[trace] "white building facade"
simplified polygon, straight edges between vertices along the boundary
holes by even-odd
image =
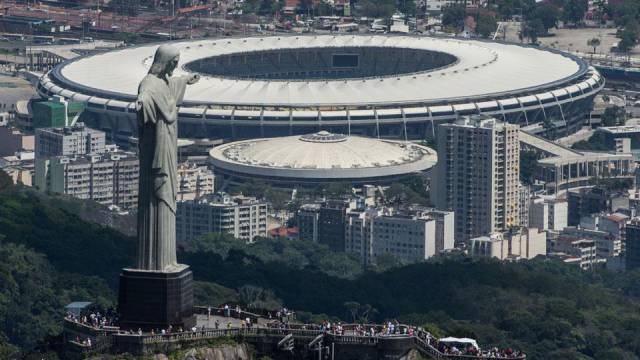
[[[235,196],[223,193],[210,194],[194,200],[177,202],[176,227],[176,237],[178,242],[184,242],[208,233],[227,233],[238,239],[251,243],[255,237],[267,237],[267,204],[253,197]]]
[[[177,196],[179,201],[192,200],[202,196],[214,193],[214,188],[215,180],[213,172],[205,166],[199,166],[193,163],[185,162],[178,165],[177,171],[179,186]]]
[[[111,152],[107,153],[71,157],[65,156],[55,157],[47,160],[47,166],[38,169],[47,173],[37,172],[36,185],[41,191],[50,192],[68,195],[81,199],[90,199],[104,205],[115,205],[124,209],[132,209],[137,207],[139,168],[139,160],[135,154],[126,152]]]
[[[567,227],[568,205],[566,199],[558,199],[554,197],[536,197],[531,200],[529,211],[529,226],[537,228],[542,231],[550,230],[559,231]]]
[[[389,255],[406,262],[413,262],[427,259],[439,253],[439,252],[453,249],[453,213],[433,210],[428,212],[421,212],[413,215],[395,214],[391,208],[371,208],[366,210],[348,210],[345,233],[345,252],[357,255],[364,265],[376,264],[377,260],[380,256]]]
[[[455,234],[456,242],[465,242],[472,238],[492,233],[505,231],[508,227],[520,225],[519,217],[520,209],[519,155],[520,147],[518,126],[500,122],[496,119],[477,116],[460,120],[453,124],[444,124],[439,126],[437,134],[439,157],[434,173],[434,185],[431,192],[432,200],[437,208],[455,211]]]
[[[528,259],[532,259],[538,256],[545,256],[547,252],[546,239],[546,233],[542,232],[535,228],[515,228],[503,233],[495,233],[470,239],[468,245],[468,254],[473,257],[492,257],[502,260],[513,259],[511,260]]]

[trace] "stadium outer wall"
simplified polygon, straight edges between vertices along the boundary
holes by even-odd
[[[489,115],[521,126],[537,135],[552,137],[574,133],[583,126],[593,106],[593,99],[598,92],[594,92],[581,97],[564,100],[512,110],[501,110],[489,112],[469,112],[465,113],[453,112],[439,116],[406,117],[402,116],[390,119],[350,120],[291,121],[274,123],[258,120],[218,120],[198,119],[179,117],[179,133],[181,138],[222,138],[228,140],[238,140],[256,138],[309,134],[321,130],[337,133],[394,139],[407,139],[411,140],[434,139],[436,129],[439,124],[452,122],[462,116],[477,114]],[[137,136],[135,113],[124,113],[88,107],[81,118],[88,126],[105,131],[112,141],[124,146],[130,144],[130,138]],[[553,124],[553,134],[544,127],[545,120]]]
[[[273,111],[255,109],[250,111],[242,109],[213,110],[206,108],[181,108],[179,115],[179,135],[184,138],[220,138],[231,140],[304,134],[325,130],[336,133],[395,139],[406,139],[413,140],[434,138],[437,125],[451,122],[462,116],[481,114],[495,117],[521,126],[534,134],[556,136],[575,132],[584,124],[593,105],[593,99],[604,86],[604,79],[597,70],[585,64],[582,60],[575,58],[585,70],[580,76],[560,81],[552,86],[539,89],[513,90],[506,94],[495,95],[489,94],[483,98],[454,100],[412,108],[410,113],[401,105],[386,104],[382,109],[372,106],[362,107],[355,111],[338,107],[325,111],[318,108],[315,116],[295,117],[293,111],[279,111],[275,116]],[[87,107],[81,119],[90,126],[105,131],[113,142],[126,146],[136,134],[135,108],[132,103],[108,98],[108,94],[101,97],[99,94],[86,99]],[[66,64],[61,64],[50,73],[45,75],[38,84],[37,90],[42,97],[57,95],[74,98],[66,95],[71,93],[55,74]]]

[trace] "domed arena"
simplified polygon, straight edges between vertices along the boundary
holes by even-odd
[[[321,184],[332,182],[349,182],[353,184],[389,183],[409,174],[421,172],[430,169],[437,161],[436,152],[430,148],[409,142],[376,139],[357,136],[349,136],[321,131],[313,134],[241,141],[230,143],[213,148],[210,152],[217,182],[241,183],[249,179],[261,180],[277,186],[288,187]]]
[[[180,137],[244,139],[305,134],[326,130],[335,133],[393,139],[421,139],[433,137],[436,126],[466,115],[483,114],[519,124],[535,134],[545,130],[540,124],[545,120],[553,122],[556,129],[577,130],[592,107],[593,97],[604,87],[604,80],[596,70],[577,57],[556,50],[488,41],[428,37],[427,36],[364,35],[299,35],[178,41],[173,43],[182,52],[176,75],[199,73],[202,77],[201,81],[187,89],[179,114]],[[68,99],[88,103],[84,121],[90,125],[111,132],[115,140],[122,142],[135,135],[135,108],[133,103],[139,82],[149,70],[156,44],[126,48],[84,57],[60,65],[40,79],[38,90],[42,96],[58,95]]]

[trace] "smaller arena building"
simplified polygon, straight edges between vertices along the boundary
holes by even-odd
[[[321,131],[313,134],[263,139],[257,139],[235,142],[213,148],[210,153],[217,181],[235,184],[244,182],[250,179],[262,180],[279,187],[292,187],[309,186],[334,182],[349,182],[355,185],[388,183],[410,174],[427,170],[434,166],[437,161],[436,152],[428,147],[408,142],[385,140],[355,136],[349,136]]]

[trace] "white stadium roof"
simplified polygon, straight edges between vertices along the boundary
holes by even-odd
[[[322,131],[315,134],[265,139],[248,140],[230,143],[213,148],[210,153],[215,170],[227,170],[238,174],[285,178],[324,179],[360,179],[400,175],[428,169],[435,165],[437,158],[436,152],[428,147],[406,142],[383,140],[354,136],[339,135]]]
[[[290,80],[236,79],[205,75],[200,82],[187,88],[184,102],[194,104],[217,104],[271,106],[309,106],[369,104],[434,103],[472,98],[485,98],[489,95],[521,92],[526,89],[541,89],[553,86],[584,71],[584,65],[568,56],[555,52],[504,43],[424,37],[369,35],[355,35],[343,36],[319,35],[315,36],[297,36],[263,37],[183,41],[174,43],[181,51],[180,63],[175,75],[185,74],[184,64],[213,56],[269,50],[305,48],[380,47],[418,49],[442,52],[455,56],[459,61],[447,67],[424,72],[371,78]],[[118,98],[131,100],[135,96],[139,82],[148,70],[157,45],[148,45],[108,52],[73,61],[58,69],[63,81],[78,91],[106,97],[116,94]]]

